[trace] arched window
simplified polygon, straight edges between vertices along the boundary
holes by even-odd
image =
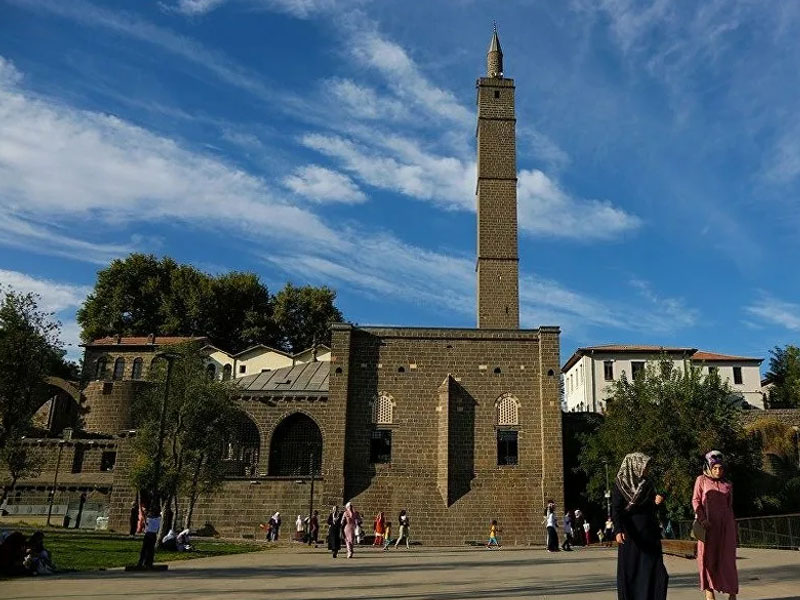
[[[496,403],[497,421],[497,426],[517,426],[519,423],[518,412],[519,404],[517,400],[513,395],[507,393],[500,396]]]
[[[116,359],[114,363],[113,378],[115,380],[120,380],[123,378],[125,366],[125,359],[120,357]]]
[[[100,357],[96,363],[96,368],[95,379],[104,379],[106,376],[106,368],[107,362],[105,357]]]
[[[213,381],[216,377],[216,368],[214,364],[213,363],[209,363],[206,367],[206,374],[208,379]]]
[[[229,476],[256,476],[260,451],[260,436],[258,428],[251,418],[245,412],[240,412],[233,428],[231,437],[225,440],[222,456],[224,472]]]
[[[223,368],[223,381],[227,381],[231,379],[232,371],[232,365],[230,364],[226,364]]]
[[[136,357],[133,362],[132,375],[132,379],[137,380],[142,378],[143,360],[141,357]]]
[[[385,393],[380,393],[376,399],[372,402],[372,422],[379,425],[388,424],[393,424],[393,409],[395,404],[391,396]]]
[[[315,475],[321,472],[322,449],[322,437],[320,429],[314,421],[306,415],[301,413],[295,413],[285,418],[276,428],[273,434],[270,446],[269,468],[268,472],[270,476],[308,476],[313,458]]]

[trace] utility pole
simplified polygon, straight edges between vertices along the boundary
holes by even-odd
[[[604,495],[606,500],[607,512],[607,516],[611,516],[611,492],[609,487],[608,464],[608,460],[604,461],[605,473],[606,487]]]
[[[160,417],[158,443],[157,453],[155,458],[153,488],[151,492],[151,506],[160,505],[160,485],[161,467],[165,430],[167,407],[169,395],[169,391],[173,362],[180,355],[168,353],[160,353],[154,358],[164,358],[167,362],[167,369],[164,392]]]

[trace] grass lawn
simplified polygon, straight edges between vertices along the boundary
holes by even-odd
[[[101,532],[48,529],[41,529],[45,534],[45,545],[52,553],[54,562],[59,571],[72,571],[93,570],[137,564],[143,536],[133,538]],[[170,552],[157,549],[155,559],[159,562],[209,557],[267,550],[267,546],[245,541],[227,541],[208,538],[192,538],[192,544],[196,549],[190,552]],[[29,536],[33,531],[23,527],[22,532]]]

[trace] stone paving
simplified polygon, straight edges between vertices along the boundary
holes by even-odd
[[[383,552],[360,548],[355,558],[348,560],[341,555],[335,560],[321,549],[315,551],[289,547],[264,552],[171,563],[168,573],[136,574],[117,570],[0,582],[0,599],[55,598],[128,598],[165,599],[190,598],[194,600],[264,598],[295,600],[321,599],[328,600],[376,599],[449,600],[484,598],[557,598],[561,600],[616,600],[615,580],[616,550],[596,548],[550,554],[541,549],[511,548],[491,552],[481,548],[414,548]],[[800,552],[746,549],[739,549],[741,600],[800,600]],[[701,600],[694,560],[666,557],[667,568],[670,574],[670,600]]]

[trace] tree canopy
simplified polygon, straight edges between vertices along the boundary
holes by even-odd
[[[703,457],[711,449],[721,450],[727,457],[730,475],[735,484],[734,500],[739,513],[752,512],[755,491],[751,483],[761,464],[759,441],[745,431],[740,418],[741,404],[715,371],[707,374],[687,362],[679,369],[666,357],[660,361],[648,364],[644,372],[632,380],[623,377],[613,384],[604,421],[595,433],[587,436],[580,457],[581,468],[589,478],[587,492],[590,498],[599,501],[605,489],[604,465],[607,461],[612,486],[615,476],[624,456],[631,452],[643,452],[653,457],[651,473],[658,488],[666,492],[668,510],[673,517],[685,518],[691,515],[691,497],[694,480],[702,471]]]
[[[38,309],[39,298],[33,294],[22,294],[9,289],[0,289],[0,395],[0,449],[26,433],[31,425],[33,415],[48,398],[48,387],[45,379],[49,374],[69,377],[74,374],[64,359],[65,353],[59,340],[60,325],[51,314]]]
[[[273,297],[256,273],[231,272],[215,276],[203,272],[190,265],[180,264],[168,257],[159,259],[152,255],[132,254],[125,258],[115,260],[99,273],[93,290],[77,314],[84,342],[108,335],[170,335],[207,336],[217,346],[227,351],[236,352],[257,344],[272,346],[288,352],[299,352],[314,343],[329,343],[329,325],[343,318],[335,303],[336,293],[328,287],[296,286],[288,284]]]
[[[800,408],[800,348],[793,345],[788,345],[782,348],[777,346],[770,351],[769,371],[765,375],[766,382],[771,385],[769,390],[768,403],[770,408]]]

